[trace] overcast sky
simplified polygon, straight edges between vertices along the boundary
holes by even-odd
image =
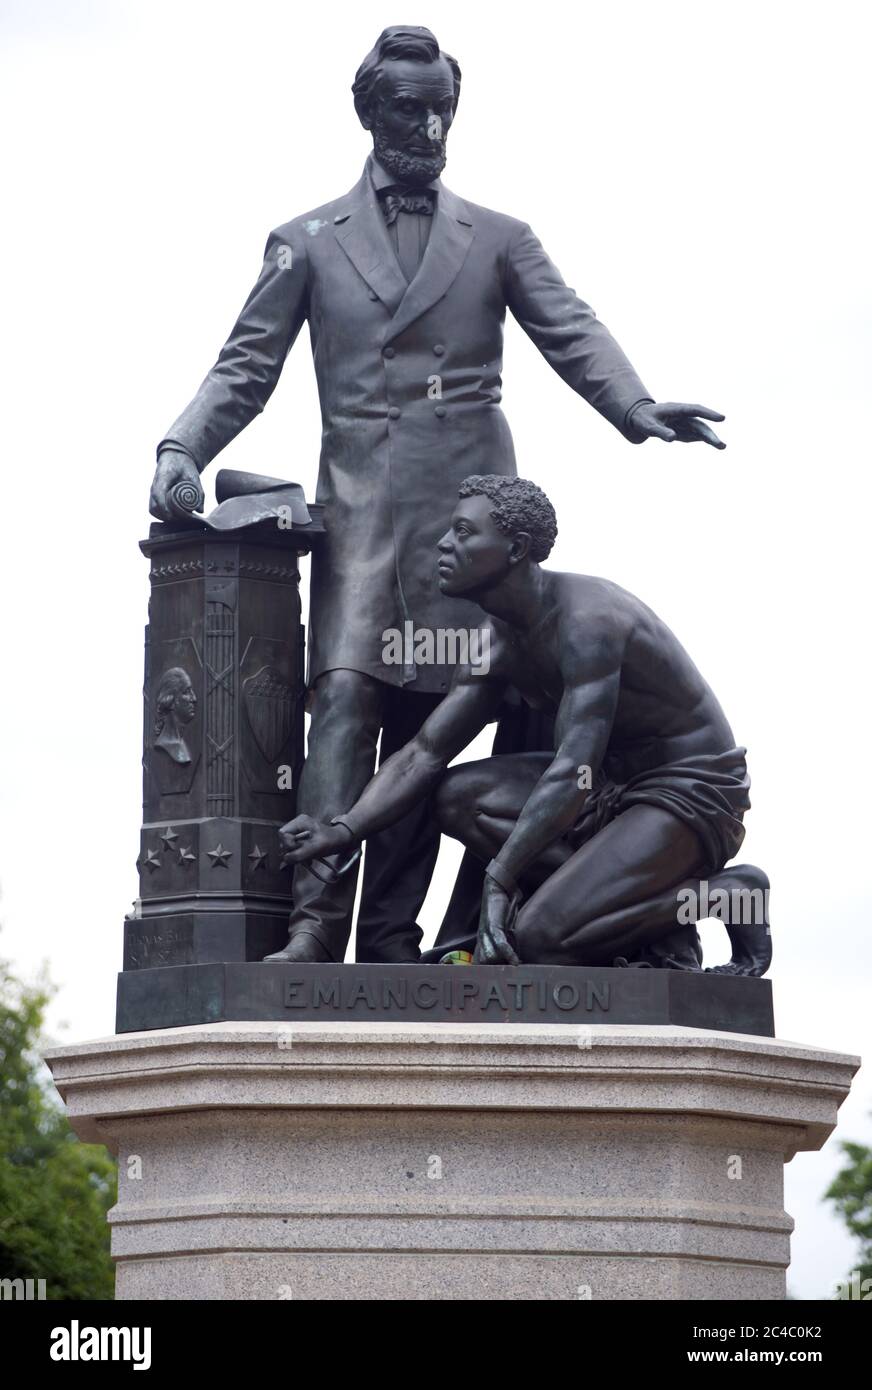
[[[0,354],[4,395],[2,815],[2,953],[28,974],[46,960],[59,990],[49,1020],[59,1040],[111,1034],[124,914],[135,894],[140,800],[142,644],[148,569],[140,552],[155,445],[211,366],[258,272],[268,230],[346,191],[357,180],[369,146],[350,102],[352,74],[387,22],[427,23],[463,67],[462,101],[449,140],[445,183],[463,197],[529,221],[566,278],[606,321],[657,398],[700,401],[726,412],[727,451],[652,442],[634,449],[559,380],[514,323],[507,325],[504,398],[522,472],[547,489],[561,522],[551,566],[605,575],[637,593],[672,626],[714,688],[749,759],[753,801],[742,858],[761,864],[771,877],[778,1035],[855,1054],[872,1048],[869,999],[868,471],[869,441],[869,8],[861,3],[715,0],[490,6],[445,1],[428,12],[340,3],[0,0],[0,96],[5,160]],[[307,335],[301,334],[266,412],[222,454],[220,464],[292,477],[313,497],[321,428]],[[821,1154],[797,1157],[787,1170],[787,1206],[797,1222],[789,1284],[796,1297],[823,1297],[852,1265],[853,1247],[820,1198],[840,1159],[833,1139]],[[860,1072],[836,1138],[871,1139],[872,1083]],[[457,854],[446,846],[424,916],[431,933],[439,920]],[[710,963],[728,954],[722,928],[708,923],[704,938]]]

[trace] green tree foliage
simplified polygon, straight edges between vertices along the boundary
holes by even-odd
[[[826,1193],[824,1198],[833,1202],[851,1233],[860,1243],[860,1251],[856,1268],[861,1280],[872,1279],[872,1149],[856,1143],[845,1142],[840,1146],[848,1162],[838,1174]]]
[[[83,1144],[76,1139],[38,1055],[44,1012],[51,992],[44,982],[31,986],[16,979],[5,962],[0,961],[0,1278],[45,1280],[48,1300],[112,1300],[115,1286],[105,1214],[116,1198],[116,1166],[103,1146]]]

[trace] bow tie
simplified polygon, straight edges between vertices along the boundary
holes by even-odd
[[[395,187],[389,187],[378,192],[387,225],[392,225],[400,212],[434,216],[435,193],[431,190],[405,189]]]

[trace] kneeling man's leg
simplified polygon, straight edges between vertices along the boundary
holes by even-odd
[[[677,889],[701,868],[703,850],[697,835],[681,820],[660,807],[638,804],[628,808],[571,855],[522,906],[515,929],[519,956],[527,963],[610,965],[616,956],[628,956],[677,927]]]

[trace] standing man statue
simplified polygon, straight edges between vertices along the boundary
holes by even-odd
[[[460,482],[470,471],[515,476],[511,434],[500,407],[503,323],[509,309],[555,371],[634,444],[651,437],[722,444],[706,423],[724,417],[700,406],[656,403],[607,329],[565,283],[527,224],[460,199],[439,181],[460,90],[460,68],[426,28],[387,28],[358,70],[353,87],[357,115],[374,142],[361,179],[349,193],[279,227],[268,238],[262,271],[220,356],[194,398],[161,441],[150,503],[153,514],[168,521],[174,515],[171,491],[179,482],[199,486],[199,473],[266,405],[303,323],[308,321],[324,426],[317,497],[324,505],[325,541],[312,559],[309,684],[312,694],[308,755],[297,798],[300,812],[324,820],[353,804],[372,774],[380,728],[383,760],[412,737],[447,690],[452,672],[443,665],[390,664],[383,658],[386,631],[477,628],[482,614],[473,602],[447,602],[434,581],[433,550],[446,526]],[[358,937],[359,960],[399,961],[417,958],[416,914],[425,896],[439,842],[423,806],[392,830],[370,838]],[[281,960],[342,960],[350,931],[356,870],[326,884],[301,863],[294,874],[290,940]]]

